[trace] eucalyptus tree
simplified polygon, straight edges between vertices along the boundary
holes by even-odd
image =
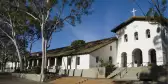
[[[2,65],[2,70],[3,72],[6,65],[7,61],[12,61],[13,60],[13,56],[15,52],[15,47],[11,40],[7,37],[2,35],[0,35],[0,61]]]
[[[37,28],[37,29],[41,31],[42,47],[42,59],[41,76],[42,82],[44,78],[44,68],[46,68],[46,53],[47,47],[49,47],[52,37],[53,32],[56,32],[61,30],[64,26],[64,25],[68,23],[69,24],[75,26],[76,22],[82,23],[81,22],[81,17],[84,15],[88,15],[90,12],[90,10],[93,0],[28,0],[26,3],[27,10],[21,9],[19,10],[25,14],[29,15],[31,19],[30,20],[30,24],[31,24]]]
[[[148,2],[150,6],[147,12],[144,12],[144,11],[140,5],[137,0],[130,0],[132,1],[136,4],[143,14],[143,15],[147,17],[147,19],[151,19],[151,17],[156,21],[160,23],[160,24],[164,26],[168,26],[167,17],[166,13],[167,11],[167,0],[147,0],[144,2]]]
[[[148,11],[146,15],[148,17],[153,17],[154,19],[155,20],[161,24],[163,26],[167,26],[168,28],[168,24],[166,12],[167,10],[166,11],[167,7],[167,0],[148,0],[148,2],[150,5],[151,6]]]
[[[20,68],[21,72],[23,70],[22,59],[21,53],[19,49],[20,48],[18,47],[23,45],[19,45],[18,41],[21,42],[23,40],[22,35],[23,35],[25,31],[27,31],[28,26],[27,25],[27,19],[26,19],[27,17],[18,10],[18,7],[20,7],[24,8],[25,6],[26,0],[0,0],[0,12],[1,10],[0,15],[0,31],[6,35],[13,43],[16,49],[17,54],[20,64]]]

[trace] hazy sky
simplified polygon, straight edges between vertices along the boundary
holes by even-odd
[[[82,23],[80,24],[78,24],[74,27],[69,25],[66,25],[61,32],[54,33],[50,48],[48,49],[52,49],[66,46],[70,45],[72,41],[77,40],[85,40],[86,42],[90,41],[97,40],[110,37],[115,36],[115,34],[111,32],[111,30],[124,21],[128,19],[133,15],[131,12],[134,7],[137,10],[136,15],[137,16],[143,16],[142,12],[135,3],[132,2],[132,0],[94,0],[94,2],[92,8],[93,11],[92,15],[86,16],[82,18]],[[150,6],[146,1],[148,0],[137,0],[143,11],[146,12]],[[33,52],[40,51],[41,51],[41,39],[34,44],[34,45],[32,49]]]

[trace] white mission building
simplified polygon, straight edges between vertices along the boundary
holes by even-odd
[[[168,49],[167,45],[168,43],[167,32],[165,31],[164,30],[162,26],[157,23],[152,21],[152,18],[149,22],[145,17],[135,17],[135,16],[122,23],[116,27],[112,29],[112,32],[116,33],[116,37],[109,38],[95,41],[89,42],[75,50],[69,46],[66,47],[49,50],[47,52],[47,69],[53,71],[51,72],[55,72],[58,68],[63,70],[68,69],[74,69],[78,70],[85,69],[89,69],[99,67],[100,63],[100,59],[104,61],[105,62],[109,62],[118,67],[134,67],[147,66],[151,64],[162,65],[164,65],[168,63],[168,58],[167,53],[168,55]],[[41,52],[32,53],[32,57],[31,55],[28,62],[27,68],[29,68],[42,65],[41,64]]]
[[[116,27],[117,28],[112,29],[112,32],[115,32],[118,39],[117,44],[117,59],[116,59],[119,64],[120,67],[131,67],[148,66],[149,64],[153,64],[162,65],[167,63],[166,49],[164,48],[166,40],[162,40],[166,38],[167,32],[164,32],[163,27],[158,24],[157,23],[152,21],[152,18],[150,21],[148,20],[144,17],[133,17],[129,19]]]

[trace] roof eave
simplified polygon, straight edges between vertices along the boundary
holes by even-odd
[[[116,27],[111,30],[111,32],[115,32],[115,34],[118,30],[127,25],[134,21],[147,21],[147,17],[137,16],[139,17],[135,16],[133,17],[132,17],[127,20]],[[152,19],[154,18],[149,18]]]

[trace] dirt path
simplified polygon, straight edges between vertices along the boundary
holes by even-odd
[[[6,73],[4,74],[5,73],[0,73],[0,84],[48,84],[46,83],[41,83],[29,80],[17,78],[16,77],[12,77],[11,74]]]

